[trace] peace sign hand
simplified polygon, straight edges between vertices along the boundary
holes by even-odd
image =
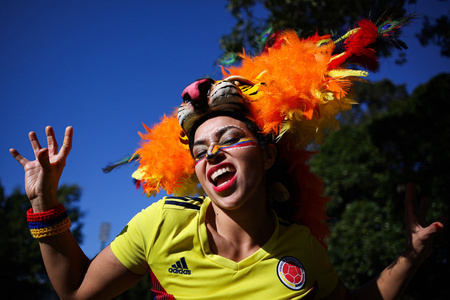
[[[405,198],[405,220],[407,239],[407,245],[406,249],[411,259],[421,262],[431,254],[433,237],[444,229],[444,226],[442,222],[435,222],[426,227],[425,223],[426,217],[426,198],[422,198],[420,208],[418,207],[415,194],[416,192],[414,185],[408,183]]]
[[[65,166],[66,159],[72,147],[73,129],[70,125],[65,131],[65,135],[63,145],[58,153],[57,143],[54,132],[51,126],[47,126],[45,130],[46,132],[48,148],[42,148],[36,136],[35,132],[30,132],[29,137],[36,159],[31,161],[25,158],[15,149],[10,149],[11,155],[23,166],[25,173],[25,187],[26,193],[33,207],[34,212],[40,212],[55,208],[58,204],[56,193],[61,175]]]

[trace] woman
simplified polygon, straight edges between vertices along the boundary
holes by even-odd
[[[188,140],[195,176],[188,168],[172,182],[160,176],[158,166],[152,163],[152,148],[161,141],[155,135],[158,128],[153,128],[144,139],[150,139],[147,150],[145,144],[139,152],[141,164],[137,175],[150,195],[161,186],[167,190],[182,182],[190,184],[194,177],[198,180],[208,197],[166,197],[135,216],[115,240],[91,261],[84,254],[68,229],[70,224],[56,198],[58,183],[71,148],[73,131],[71,127],[67,127],[63,145],[59,151],[52,128],[46,127],[48,148],[42,148],[33,131],[29,136],[37,160],[29,161],[12,148],[11,155],[24,167],[26,192],[33,208],[28,215],[32,232],[39,240],[42,254],[51,282],[62,299],[106,299],[116,296],[139,281],[146,272],[151,272],[154,295],[164,299],[228,299],[233,298],[254,299],[298,299],[302,298],[343,299],[353,297],[359,299],[394,299],[400,295],[417,268],[430,252],[432,236],[444,228],[438,221],[423,229],[418,223],[415,206],[414,188],[408,184],[405,200],[408,243],[404,253],[375,279],[357,291],[348,292],[329,263],[322,243],[324,230],[320,225],[322,205],[318,209],[308,206],[309,196],[320,198],[320,192],[310,192],[306,198],[303,194],[309,189],[303,182],[314,182],[314,177],[304,167],[308,157],[301,155],[304,142],[312,139],[296,134],[302,126],[316,125],[314,133],[325,127],[320,122],[328,116],[330,95],[340,101],[343,92],[330,81],[320,85],[320,93],[313,93],[321,102],[313,105],[303,100],[293,104],[297,112],[283,113],[280,123],[271,122],[264,118],[266,104],[288,88],[275,79],[273,69],[264,64],[262,73],[251,59],[248,69],[230,70],[237,73],[220,82],[205,79],[194,82],[183,93],[184,102],[178,111],[178,121]],[[327,76],[324,80],[334,79],[328,65],[335,60],[324,58],[331,46],[313,41],[320,49],[308,58],[307,69],[311,69],[311,62],[325,63]],[[172,159],[172,151],[182,151],[183,143],[172,142],[169,137],[173,131],[163,126],[164,136],[162,140],[170,140],[164,154]],[[298,41],[282,35],[283,44],[280,51]],[[171,174],[190,162],[176,163]],[[310,91],[312,86],[301,80],[300,87]],[[319,216],[311,220],[307,219],[311,212]],[[243,78],[240,73],[253,72]],[[308,71],[303,69],[297,72],[303,75]],[[314,118],[320,107],[321,116]]]
[[[265,205],[265,194],[262,174],[274,161],[274,147],[262,150],[255,146],[240,148],[203,158],[196,166],[196,171],[200,181],[211,197],[211,204],[206,211],[205,217],[210,253],[230,260],[229,264],[242,261],[264,249],[274,232],[274,222]],[[62,299],[107,299],[119,294],[139,281],[143,276],[130,270],[118,259],[109,246],[91,261],[85,256],[70,232],[66,230],[56,235],[39,239],[42,255],[50,278],[55,289]],[[443,225],[437,222],[423,229],[417,222],[414,207],[414,188],[408,184],[406,200],[407,226],[409,240],[408,247],[402,255],[376,279],[360,291],[360,295],[370,295],[377,299],[393,299],[399,295],[417,268],[430,251],[432,235],[442,229]],[[47,211],[58,206],[56,195],[57,184],[63,169],[65,160],[71,148],[72,136],[72,127],[67,128],[63,146],[59,152],[52,128],[47,126],[48,148],[41,148],[34,133],[30,133],[30,140],[36,155],[36,161],[28,161],[12,149],[12,154],[26,169],[26,191],[35,212]],[[254,139],[254,135],[247,129],[245,124],[229,117],[216,117],[205,122],[197,129],[195,145],[193,149],[194,155],[200,155],[205,147],[212,148],[215,142],[223,138],[223,133],[217,134],[216,128],[228,127],[226,134],[234,134],[242,138]],[[236,168],[236,175],[229,181],[216,185],[207,174],[219,165],[228,164]],[[328,270],[332,288],[329,299],[344,299],[345,290],[332,270]],[[213,278],[205,283],[217,291],[214,282],[221,278]],[[244,299],[248,299],[257,294],[247,294],[240,292]],[[264,297],[271,299],[269,286],[264,293]],[[209,132],[213,132],[211,145],[204,141],[210,138]],[[255,175],[241,179],[242,173]],[[319,251],[325,251],[314,240]],[[211,296],[198,294],[197,298]],[[290,299],[278,294],[280,299]],[[371,298],[363,296],[361,300]]]

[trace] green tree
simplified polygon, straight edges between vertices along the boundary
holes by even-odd
[[[426,46],[430,43],[441,47],[441,55],[443,56],[450,57],[450,20],[449,16],[450,12],[450,9],[447,10],[447,15],[443,15],[438,18],[434,20],[430,20],[428,16],[423,16],[423,27],[420,33],[416,35],[419,39],[422,45]],[[446,0],[441,1],[446,3]]]
[[[386,111],[389,104],[395,100],[405,100],[409,96],[405,85],[396,85],[388,80],[384,80],[368,84],[366,83],[356,83],[353,92],[356,95],[358,104],[353,106],[351,110],[345,112],[344,115],[340,116],[340,124],[346,125],[366,123],[373,117]]]
[[[334,224],[330,238],[330,245],[329,249],[330,257],[338,272],[340,277],[345,283],[347,287],[353,289],[361,286],[376,276],[398,256],[404,245],[404,234],[402,224],[395,218],[392,209],[392,205],[380,205],[375,202],[367,200],[355,200],[346,206],[344,211],[339,221]]]
[[[450,91],[450,74],[442,74],[416,89],[412,95],[407,97],[389,84],[382,84],[386,88],[381,91],[379,86],[366,84],[367,94],[385,93],[385,97],[390,99],[383,110],[365,114],[366,120],[357,124],[348,124],[343,126],[340,131],[330,136],[311,163],[313,170],[323,178],[326,186],[326,191],[333,199],[328,207],[332,231],[329,241],[329,251],[331,259],[343,280],[351,288],[359,286],[378,273],[404,249],[403,228],[403,202],[405,183],[412,182],[416,184],[420,196],[430,197],[429,220],[436,220],[450,213],[447,163],[450,159],[450,120],[446,114],[450,106],[446,97]],[[450,278],[450,234],[447,230],[435,238],[435,246],[432,254],[418,271],[405,294],[405,299],[449,299],[450,289],[444,280]]]
[[[3,187],[0,184],[0,235],[2,238],[0,241],[0,259],[2,262],[2,267],[0,271],[0,284],[3,295],[14,295],[14,299],[46,299],[56,297],[48,279],[40,253],[38,241],[31,236],[26,219],[26,212],[30,207],[29,201],[26,195],[17,188],[10,196],[5,196]],[[82,227],[81,219],[83,215],[77,205],[81,195],[81,189],[76,185],[62,185],[59,189],[57,193],[58,200],[65,205],[72,222],[72,231],[78,242],[82,243],[82,235],[81,231]]]
[[[236,19],[236,23],[229,34],[223,36],[220,40],[221,49],[226,53],[240,53],[245,46],[247,52],[258,51],[260,38],[267,29],[271,27],[273,31],[291,28],[300,31],[302,36],[309,36],[317,31],[320,34],[331,34],[338,30],[352,25],[362,16],[370,16],[375,20],[385,14],[398,18],[406,14],[404,7],[406,0],[384,0],[376,1],[376,6],[372,0],[355,1],[351,0],[330,1],[302,0],[297,1],[287,0],[229,0],[227,8]],[[383,55],[389,55],[389,51],[384,51]],[[411,0],[407,3],[415,3],[415,0]]]
[[[450,108],[448,97],[450,90],[450,74],[440,74],[432,79],[427,83],[417,88],[408,100],[391,103],[386,114],[375,119],[369,127],[369,131],[376,146],[387,160],[387,167],[392,175],[392,180],[403,180],[416,183],[420,194],[430,199],[430,206],[429,220],[435,220],[441,217],[450,215],[449,197],[450,191],[448,169],[448,163],[450,159],[450,120],[447,113]],[[450,231],[446,230],[435,239],[434,252],[418,273],[410,288],[417,295],[421,295],[423,299],[448,299],[450,295],[450,289],[444,278],[450,278]],[[427,291],[420,287],[427,286]]]

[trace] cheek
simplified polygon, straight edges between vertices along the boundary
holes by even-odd
[[[261,154],[258,149],[259,148],[252,148],[250,149],[242,149],[242,150],[239,156],[240,161],[246,166],[248,172],[262,172],[262,168],[263,164]]]
[[[201,182],[205,176],[204,177],[205,173],[204,166],[204,162],[198,162],[200,163],[196,164],[194,170],[197,177]]]

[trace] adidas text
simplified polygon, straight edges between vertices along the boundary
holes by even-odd
[[[168,269],[169,274],[170,273],[186,275],[191,275],[191,272],[188,267],[186,261],[184,257],[183,257],[179,260]]]
[[[182,269],[174,268],[170,268],[168,269],[169,273],[180,274],[187,275],[191,275],[191,271],[188,269]]]

